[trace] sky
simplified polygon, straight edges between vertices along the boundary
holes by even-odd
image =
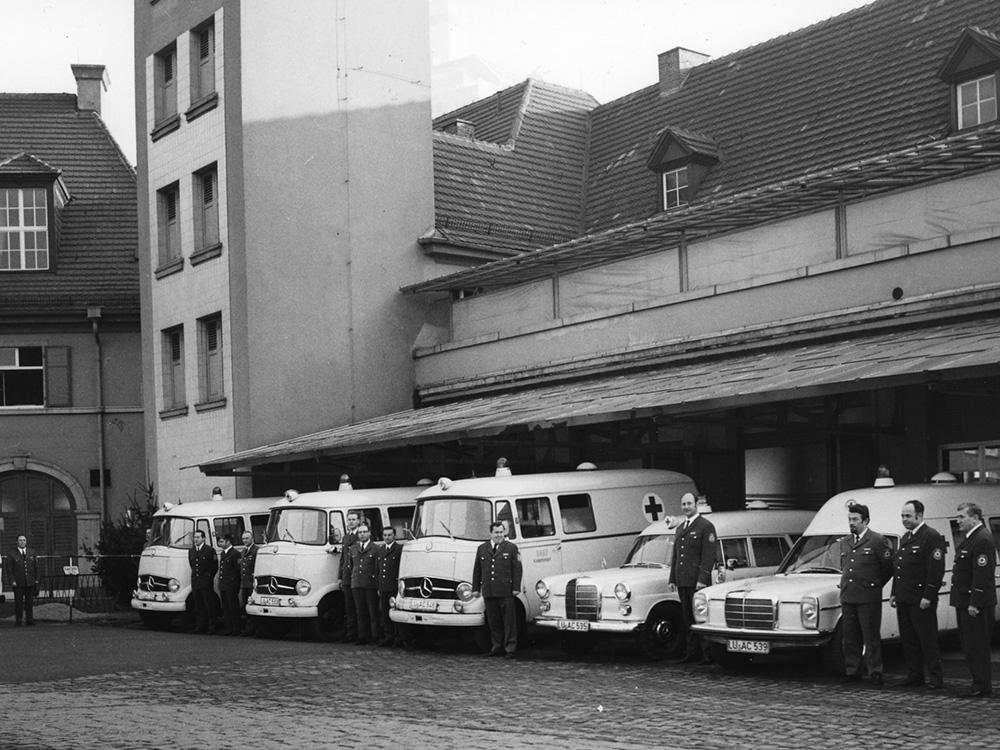
[[[604,102],[653,83],[657,75],[657,54],[679,45],[716,58],[871,2],[867,0],[502,0],[448,0],[451,11],[448,34],[436,34],[432,60],[445,59],[475,54],[490,65],[509,84],[530,76],[584,90]],[[76,92],[70,64],[105,64],[111,85],[101,98],[104,121],[132,164],[135,160],[135,124],[132,25],[132,0],[0,0],[0,92]],[[295,0],[279,0],[292,9]]]

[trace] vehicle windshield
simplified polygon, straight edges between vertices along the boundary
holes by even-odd
[[[675,538],[675,534],[657,534],[655,535],[645,535],[637,537],[631,550],[628,554],[622,567],[651,567],[664,568],[669,566]]]
[[[414,517],[414,529],[416,538],[439,536],[475,541],[484,541],[489,538],[489,528],[493,518],[493,506],[489,500],[480,498],[456,497],[433,497],[418,501]]]
[[[193,542],[193,533],[195,528],[194,519],[176,516],[153,517],[149,540],[145,543],[145,548],[156,546],[167,546],[175,548],[189,548]]]
[[[801,537],[796,543],[789,554],[778,569],[778,573],[841,573],[840,550],[839,540],[844,536],[838,533],[837,535],[814,535]]]
[[[329,535],[326,510],[311,508],[300,508],[286,507],[271,510],[266,533],[266,542],[286,541],[310,545],[327,545]]]

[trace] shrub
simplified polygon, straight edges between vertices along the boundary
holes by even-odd
[[[129,604],[138,574],[138,559],[146,540],[146,530],[151,527],[153,514],[158,510],[154,488],[151,483],[147,486],[141,486],[135,493],[128,495],[129,503],[116,521],[105,521],[102,525],[96,550],[85,546],[84,552],[93,565],[93,571],[99,575],[105,591],[119,604]]]

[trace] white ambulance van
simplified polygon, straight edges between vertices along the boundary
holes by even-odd
[[[684,516],[673,516],[650,524],[636,538],[621,567],[546,577],[538,581],[535,591],[541,600],[541,611],[534,623],[558,631],[560,646],[569,653],[586,652],[603,637],[626,636],[634,638],[641,653],[647,658],[657,660],[678,654],[683,649],[681,608],[676,589],[668,583],[676,529]],[[716,528],[719,562],[713,577],[714,581],[743,579],[773,573],[814,515],[811,511],[769,509],[765,503],[753,503],[754,510],[713,512],[709,506],[699,505],[700,511]]]
[[[608,560],[622,560],[637,532],[652,520],[680,512],[680,498],[685,492],[697,493],[693,480],[680,473],[649,469],[595,471],[589,463],[581,471],[514,476],[503,466],[496,477],[452,481],[443,479],[420,495],[414,517],[414,540],[402,551],[399,590],[389,617],[401,625],[404,638],[416,646],[431,643],[444,632],[456,634],[461,627],[472,633],[481,647],[488,645],[483,598],[473,597],[471,584],[476,550],[488,538],[491,521],[505,521],[510,541],[518,546],[523,566],[522,591],[519,597],[519,629],[523,636],[526,624],[538,616],[541,604],[533,583],[544,576],[599,567]]]
[[[839,540],[847,534],[847,506],[852,503],[866,504],[870,511],[870,528],[886,537],[895,550],[904,531],[899,515],[905,502],[917,499],[925,505],[924,521],[944,535],[948,545],[946,552],[946,571],[937,609],[940,632],[956,630],[955,610],[948,605],[957,526],[953,522],[960,502],[974,502],[983,509],[985,522],[996,539],[1000,539],[1000,484],[957,484],[950,475],[936,475],[937,483],[895,486],[889,477],[879,477],[874,487],[839,493],[824,504],[774,576],[724,583],[705,588],[694,595],[695,629],[707,641],[715,660],[725,666],[736,666],[757,655],[784,652],[819,652],[828,670],[843,673],[839,595],[840,567]],[[882,639],[899,639],[897,617],[889,604],[891,581],[883,589]]]
[[[394,526],[399,541],[405,541],[412,521],[415,499],[423,487],[351,489],[349,483],[342,483],[340,490],[303,493],[290,492],[271,506],[265,543],[257,552],[254,574],[254,588],[246,607],[257,634],[269,637],[281,637],[295,624],[310,636],[325,640],[341,637],[344,627],[344,608],[339,571],[348,511],[357,511],[370,528],[372,541],[381,541],[383,526]]]
[[[243,532],[250,529],[258,543],[263,541],[269,509],[277,498],[250,498],[244,499],[201,501],[165,505],[154,514],[149,539],[141,553],[136,588],[133,592],[131,606],[138,611],[142,622],[149,627],[161,628],[169,626],[175,618],[187,619],[192,611],[190,601],[191,587],[188,551],[192,546],[195,531],[204,531],[207,543],[219,548],[218,539],[225,534],[231,534],[236,545],[240,545]]]

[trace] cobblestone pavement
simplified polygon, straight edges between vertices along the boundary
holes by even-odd
[[[408,651],[347,645],[200,636],[146,631],[140,628],[83,623],[74,625],[50,624],[16,630],[0,624],[0,748],[326,748],[707,748],[942,748],[995,748],[1000,746],[1000,700],[960,700],[947,691],[843,686],[834,679],[810,673],[813,667],[797,659],[733,674],[718,668],[643,663],[628,652],[602,651],[575,661],[544,645],[512,661],[482,658],[468,650]],[[950,670],[948,689],[966,685],[961,671]]]

